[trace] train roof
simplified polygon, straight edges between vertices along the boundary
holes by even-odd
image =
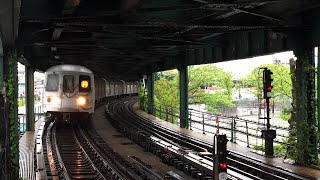
[[[63,72],[61,71],[70,72],[77,72],[88,73],[93,74],[93,72],[89,69],[85,67],[78,65],[56,65],[58,66],[54,66],[46,70],[46,72]]]

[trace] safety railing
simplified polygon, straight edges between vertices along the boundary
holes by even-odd
[[[212,113],[193,109],[188,109],[188,128],[191,130],[196,130],[201,132],[204,134],[214,134],[217,132],[222,131],[226,134],[230,141],[235,143],[238,141],[246,143],[247,147],[259,145],[258,140],[262,140],[260,144],[264,143],[261,135],[261,131],[266,128],[266,120],[257,118],[257,120],[240,118],[236,116],[237,117],[229,117],[220,115],[216,115]],[[153,114],[159,118],[175,124],[179,124],[180,118],[179,113],[180,109],[172,106],[154,103],[153,110]],[[276,130],[277,134],[277,138],[273,140],[275,143],[290,146],[284,139],[287,138],[289,129],[285,126],[275,125],[271,125],[271,128]],[[147,110],[146,105],[142,109]],[[145,105],[148,103],[142,103]]]
[[[26,114],[18,114],[19,126],[18,128],[19,130],[20,135],[24,134],[26,130]],[[42,106],[36,106],[38,107],[34,107],[35,122],[36,122],[41,118],[45,115],[44,114]]]

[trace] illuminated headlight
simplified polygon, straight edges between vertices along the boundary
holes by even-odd
[[[87,104],[87,99],[84,97],[80,96],[79,98],[78,96],[77,103],[78,105],[82,106]]]
[[[62,100],[58,97],[47,97],[46,101],[47,99],[47,103],[55,104],[59,104],[61,101]]]

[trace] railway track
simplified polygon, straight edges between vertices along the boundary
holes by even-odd
[[[135,101],[127,99],[110,103],[106,108],[106,114],[111,123],[131,139],[145,148],[149,151],[160,156],[164,162],[173,165],[182,170],[188,173],[192,176],[199,179],[210,179],[213,166],[211,154],[207,152],[212,152],[212,143],[201,140],[181,133],[165,127],[149,120],[136,114],[132,108]],[[306,179],[313,179],[313,178],[300,175],[295,173],[260,161],[236,152],[230,151],[228,157],[228,179],[291,179],[295,180]]]
[[[80,124],[66,123],[58,121],[60,122],[51,122],[46,131],[43,141],[43,149],[44,153],[49,158],[44,158],[46,169],[46,175],[48,179],[96,179],[100,180],[105,179],[116,180],[137,179],[135,180],[162,179],[161,177],[153,172],[143,169],[143,165],[138,163],[132,164],[125,160],[108,146],[98,134],[91,126],[91,122],[89,121]]]

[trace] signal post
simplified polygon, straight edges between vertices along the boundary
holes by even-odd
[[[262,137],[265,138],[265,155],[268,156],[273,156],[274,152],[273,145],[273,139],[275,139],[276,135],[276,131],[271,129],[270,126],[270,102],[272,87],[273,89],[272,83],[273,79],[271,77],[272,73],[270,69],[264,68],[263,75],[263,85],[264,99],[266,99],[266,104],[267,118],[266,116],[267,122],[267,129],[263,130],[262,131]]]

